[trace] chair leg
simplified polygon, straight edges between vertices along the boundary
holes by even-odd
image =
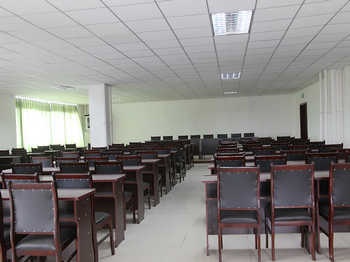
[[[206,234],[206,255],[209,256],[209,245],[208,232]]]
[[[258,252],[258,262],[261,262],[261,245],[260,232],[260,228],[257,228],[256,231],[256,240]]]
[[[148,191],[148,204],[150,210],[151,208],[151,199],[150,188]]]
[[[218,248],[219,258],[219,262],[222,262],[222,245],[221,247],[222,243],[222,234],[220,226],[218,228]]]
[[[254,229],[255,241],[255,248],[256,250],[258,245],[257,242],[257,231],[258,230]]]
[[[300,226],[301,240],[301,247],[304,248],[305,246],[305,231],[303,226]]]
[[[112,221],[110,221],[110,223],[108,225],[110,239],[110,243],[111,253],[113,256],[115,253],[115,246],[113,234]]]
[[[274,262],[275,258],[275,231],[273,225],[271,225],[271,245],[272,259]]]
[[[265,215],[265,247],[268,248],[269,239],[268,238],[268,229],[267,222],[267,218]]]
[[[328,242],[329,248],[329,258],[331,262],[334,262],[334,235],[332,222],[331,224],[329,220],[329,225],[328,240],[329,244]]]
[[[311,250],[312,260],[316,260],[315,248],[316,242],[316,232],[314,224],[311,228],[312,229],[311,238],[312,238],[311,241],[312,242],[311,246]]]

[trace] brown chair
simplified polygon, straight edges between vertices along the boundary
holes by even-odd
[[[255,237],[255,246],[258,251],[258,261],[261,261],[260,234],[260,217],[259,212],[260,204],[259,200],[260,196],[259,185],[260,187],[259,169],[255,167],[236,167],[234,168],[219,168],[218,171],[217,196],[218,202],[218,213],[217,217],[218,221],[218,239],[219,261],[222,262],[222,254],[223,244],[222,235],[226,229],[238,228],[239,229],[253,230]]]
[[[265,212],[265,223],[266,247],[268,247],[268,233],[272,234],[271,235],[272,249],[272,260],[275,260],[275,227],[300,227],[302,235],[302,247],[305,246],[306,232],[310,233],[309,242],[310,252],[314,261],[315,259],[315,241],[316,231],[315,227],[316,217],[316,213],[314,197],[314,165],[273,165],[271,169],[271,201],[267,206]]]
[[[322,199],[318,197],[319,208],[318,211],[318,240],[320,237],[320,230],[328,236],[329,258],[332,262],[334,261],[334,235],[336,226],[350,226],[350,192],[349,188],[350,180],[350,163],[340,163],[338,164],[331,164],[329,179],[328,199]]]
[[[80,173],[73,174],[63,173],[56,173],[54,176],[54,181],[57,188],[68,189],[73,189],[92,188],[93,186],[91,174],[87,173],[84,174]],[[113,234],[113,224],[112,217],[109,213],[103,212],[94,212],[96,231],[108,228],[109,233],[103,236],[97,243],[99,246],[103,241],[109,237],[110,241],[110,246],[112,255],[116,254],[115,253],[115,248]]]
[[[62,262],[62,251],[74,241],[75,237],[75,227],[61,227],[59,221],[57,193],[53,183],[17,184],[10,183],[9,187],[11,211],[11,230],[10,234],[11,238],[12,261],[17,261],[19,256],[32,256],[37,257],[50,256],[54,256],[56,262]],[[24,237],[17,242],[18,236]]]
[[[9,183],[16,184],[21,183],[19,184],[32,183],[38,183],[39,181],[39,177],[37,173],[31,174],[13,174],[5,173],[7,174],[2,174],[2,178],[3,188],[8,188]]]
[[[42,174],[43,170],[42,165],[42,163],[17,163],[12,166],[12,172],[15,174],[33,174],[35,173]]]
[[[101,151],[99,150],[85,150],[83,153],[85,157],[97,157],[95,158],[101,157]]]
[[[0,193],[0,235],[0,257],[1,261],[5,262],[7,259],[6,253],[8,249],[10,249],[11,246],[10,241],[10,227],[3,224],[3,210],[1,196],[1,191]]]
[[[54,166],[53,165],[53,162],[51,156],[31,156],[31,162],[36,164],[41,163],[43,168],[50,167]]]
[[[216,156],[214,160],[214,162],[215,168],[222,167],[241,167],[245,166],[245,157],[244,155],[241,155],[237,156]]]
[[[93,167],[96,165],[94,164],[100,162],[104,162],[108,161],[108,157],[106,156],[102,157],[85,157],[85,161],[88,163],[89,167]]]
[[[326,171],[330,170],[331,163],[337,163],[338,161],[338,153],[334,152],[330,152],[326,153],[307,153],[306,156],[306,163],[309,164],[313,163],[315,166],[315,170],[318,171]]]
[[[9,156],[10,155],[10,151],[8,150],[0,150],[0,156]]]
[[[62,155],[63,158],[78,158],[80,157],[80,153],[77,151],[62,151],[61,155]]]
[[[55,164],[58,168],[59,167],[61,163],[78,163],[80,158],[81,157],[55,157]]]
[[[68,163],[62,163],[62,161],[59,165],[61,174],[62,173],[85,173],[89,172],[89,166],[87,162],[80,162],[72,163],[66,162]]]
[[[260,172],[264,173],[266,172],[270,172],[271,168],[271,165],[283,165],[287,164],[287,159],[286,155],[262,155],[260,156],[255,156],[255,166],[259,166],[260,168]]]

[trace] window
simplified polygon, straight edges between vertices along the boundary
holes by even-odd
[[[76,105],[61,104],[45,102],[21,98],[16,98],[16,114],[17,136],[17,146],[26,148],[26,150],[39,145],[62,144],[67,144],[74,143],[78,146],[84,146],[83,132],[79,116]]]

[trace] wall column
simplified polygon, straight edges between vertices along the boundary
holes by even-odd
[[[342,143],[344,140],[344,111],[343,107],[344,85],[344,70],[335,70],[325,70],[319,73],[319,78],[321,89],[320,96],[321,102],[320,123],[321,139],[326,141],[327,144],[338,143]]]
[[[89,106],[90,128],[90,140],[91,146],[100,147],[107,146],[112,143],[112,120],[111,109],[112,101],[111,87],[104,84],[99,84],[95,85],[91,85],[88,87],[89,97]]]

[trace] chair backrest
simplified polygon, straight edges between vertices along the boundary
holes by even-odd
[[[13,156],[14,155],[18,155],[23,156],[21,155],[26,155],[27,153],[26,149],[22,148],[12,148],[11,152]]]
[[[272,163],[274,165],[285,165],[287,162],[286,155],[263,155],[261,156],[255,156],[255,165],[260,167],[260,172],[270,172]]]
[[[9,183],[16,184],[34,183],[38,183],[39,182],[39,178],[37,173],[31,174],[13,174],[5,173],[7,174],[2,174],[2,178],[3,188],[8,188]]]
[[[66,157],[73,158],[78,158],[80,157],[80,153],[77,151],[62,151],[61,156],[62,154],[62,157],[68,158]]]
[[[121,161],[117,161],[113,162],[95,162],[95,173],[98,174],[119,174],[123,172],[123,165]]]
[[[203,137],[205,139],[210,139],[214,138],[214,135],[212,134],[204,134]]]
[[[306,163],[310,164],[313,163],[314,163],[315,167],[315,170],[319,171],[320,170],[330,170],[331,163],[337,163],[338,161],[338,154],[336,153],[307,153],[306,156]]]
[[[0,202],[0,233],[1,231],[0,238],[0,250],[0,260],[2,261],[6,261],[6,248],[7,250],[6,243],[4,237],[4,233],[3,218],[3,211],[2,200]],[[0,199],[2,199],[1,193],[0,191]]]
[[[216,156],[214,160],[214,163],[216,168],[221,167],[241,167],[245,166],[245,156],[243,155],[239,156]]]
[[[79,189],[92,188],[93,184],[92,182],[92,178],[91,174],[87,173],[56,173],[54,176],[54,181],[57,188],[62,189]]]
[[[244,133],[243,136],[246,137],[254,137],[255,135],[255,133]]]
[[[50,144],[50,149],[55,150],[63,150],[66,148],[62,145],[58,144],[52,144],[51,146]]]
[[[40,234],[46,234],[57,235],[59,220],[58,222],[57,201],[57,193],[53,183],[15,184],[10,183],[9,186],[11,213],[11,227],[13,235],[20,234],[26,234],[24,235],[33,234],[35,235]]]
[[[62,173],[85,173],[89,172],[89,166],[87,162],[75,162],[77,163],[72,162],[68,163],[70,162],[65,163],[61,162],[59,165],[61,174]]]
[[[276,152],[274,148],[270,147],[266,148],[263,147],[255,149],[253,151],[255,155],[272,155],[276,154]]]
[[[98,151],[102,152],[103,151],[107,150],[107,146],[103,146],[105,147],[92,147],[91,150]]]
[[[234,168],[218,168],[218,181],[217,185],[218,187],[217,191],[219,203],[219,209],[246,209],[246,210],[259,208],[259,199],[260,193],[259,188],[260,184],[259,173],[259,169],[255,167],[238,167]]]
[[[163,140],[169,141],[173,140],[173,136],[163,136]]]
[[[84,152],[84,156],[87,157],[101,157],[101,152],[98,150],[85,150]]]
[[[87,157],[86,156],[85,161],[88,162],[89,167],[93,167],[96,162],[104,162],[108,161],[108,156],[104,156],[102,157]]]
[[[37,163],[35,164],[41,163],[43,167],[52,167],[53,165],[52,159],[51,156],[31,156],[31,162],[33,163]]]
[[[178,135],[178,140],[188,140],[189,138],[189,136],[187,135],[180,135],[179,137]]]
[[[231,133],[231,138],[238,139],[240,139],[242,137],[241,133]]]
[[[228,135],[226,134],[217,134],[217,138],[220,139],[224,139],[228,138]]]
[[[77,149],[76,144],[65,144],[65,148],[68,149],[76,149],[76,147]]]
[[[0,150],[0,156],[9,156],[10,154],[9,150]]]
[[[157,155],[158,155],[156,151],[142,151],[138,152],[141,157],[141,159],[157,159]]]
[[[151,141],[160,141],[161,140],[161,136],[151,136]]]
[[[37,149],[41,152],[43,152],[50,149],[50,146],[37,146]]]
[[[273,165],[271,169],[271,202],[273,208],[306,208],[314,206],[314,166],[311,164],[305,164],[303,165]]]
[[[200,139],[201,137],[201,135],[192,135],[191,134],[190,139]]]
[[[120,160],[122,162],[123,166],[130,166],[141,165],[141,156],[139,155],[119,155],[118,157],[117,155],[117,160]]]
[[[305,162],[306,155],[306,151],[304,150],[283,150],[280,152],[287,155],[287,160],[290,161],[300,161],[304,160]]]
[[[331,164],[330,174],[329,181],[329,199],[332,199],[331,204],[335,207],[350,207],[350,192],[349,188],[350,180],[350,163],[338,163],[336,164]]]
[[[37,173],[41,174],[43,170],[42,165],[42,163],[17,163],[12,166],[12,172],[16,174],[32,174]]]

